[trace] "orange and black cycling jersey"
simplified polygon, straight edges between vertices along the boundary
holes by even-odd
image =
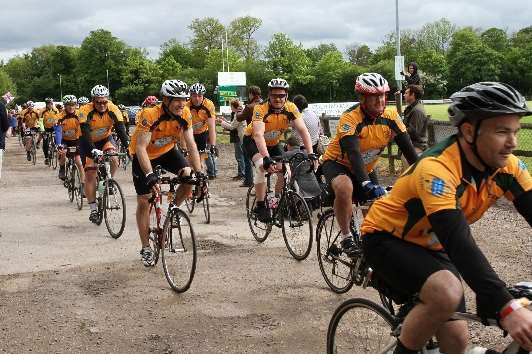
[[[368,173],[372,171],[377,163],[380,155],[389,142],[401,133],[406,132],[406,128],[395,109],[386,108],[381,117],[374,119],[367,117],[361,109],[360,105],[357,104],[342,114],[338,123],[336,134],[328,146],[322,158],[323,161],[332,160],[337,162],[351,169],[351,163],[347,154],[341,147],[340,141],[343,137],[352,136],[357,136],[359,139],[360,152],[365,166]]]
[[[33,110],[26,110],[22,112],[22,120],[26,127],[27,128],[34,128],[38,127],[38,125],[39,115],[37,111]]]
[[[54,127],[53,126],[57,123],[58,115],[61,115],[60,114],[55,108],[49,110],[45,108],[41,111],[40,115],[43,120],[43,124],[45,129],[49,129]]]
[[[103,114],[96,111],[92,102],[84,105],[79,110],[79,118],[80,124],[88,123],[90,129],[90,136],[93,143],[103,140],[111,135],[113,126],[118,122],[123,122],[122,114],[118,108],[110,100],[108,103],[108,110],[103,113]]]
[[[245,128],[244,135],[249,136],[253,136],[253,126],[255,122],[264,122],[265,126],[264,133],[264,138],[267,146],[274,146],[278,144],[282,135],[288,128],[291,121],[301,118],[301,114],[295,104],[289,101],[286,102],[284,108],[279,113],[275,113],[273,109],[272,110],[268,101],[260,104],[256,104],[254,107],[252,120],[250,124]]]
[[[524,193],[532,190],[532,179],[525,164],[514,155],[510,156],[505,167],[490,172],[475,180],[472,166],[468,163],[460,147],[456,136],[452,136],[423,153],[420,159],[414,165],[410,166],[396,182],[390,194],[374,202],[361,227],[362,233],[367,237],[371,237],[371,233],[382,231],[390,233],[397,237],[432,250],[441,250],[442,246],[432,229],[428,216],[442,210],[461,210],[469,225],[480,219],[486,210],[504,195],[508,200],[512,201]]]
[[[191,101],[187,101],[187,105],[192,115],[192,122],[193,134],[197,135],[202,133],[208,130],[208,126],[207,122],[209,118],[215,118],[216,116],[215,107],[213,102],[207,98],[203,98],[201,105],[197,106],[192,105]]]
[[[132,136],[129,148],[130,155],[136,154],[136,145],[139,134],[146,133],[151,133],[150,142],[146,148],[150,161],[162,155],[171,150],[180,139],[184,130],[191,128],[192,124],[192,115],[186,105],[181,116],[172,117],[166,112],[161,104],[152,107],[143,109],[138,122]]]
[[[73,141],[78,140],[81,136],[81,131],[79,119],[76,114],[71,115],[67,115],[67,112],[63,112],[58,115],[59,121],[56,123],[62,127],[62,139],[66,141]]]

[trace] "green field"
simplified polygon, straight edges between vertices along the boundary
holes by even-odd
[[[448,105],[446,104],[426,104],[425,107],[427,114],[431,115],[432,119],[441,120],[448,120],[447,109]],[[524,117],[522,120],[523,123],[532,123],[532,116],[528,116],[530,117]],[[529,107],[532,107],[532,101],[528,101],[527,103]]]

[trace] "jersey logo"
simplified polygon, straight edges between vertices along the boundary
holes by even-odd
[[[143,119],[141,122],[141,125],[146,128],[150,127],[149,126],[148,121],[147,119]]]
[[[434,177],[432,180],[431,187],[431,191],[433,195],[437,196],[441,196],[443,195],[445,186],[445,182],[441,179],[437,177]]]
[[[347,124],[343,124],[342,129],[344,132],[348,132],[351,128],[351,126],[350,125],[346,123]]]
[[[521,170],[526,171],[527,169],[527,165],[523,161],[519,159],[518,161],[518,165]]]

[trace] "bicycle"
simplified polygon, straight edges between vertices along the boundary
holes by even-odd
[[[127,170],[127,165],[128,165],[130,161],[128,156],[128,152],[126,147],[122,145],[122,144],[116,133],[113,133],[113,137],[117,145],[117,149],[119,153],[124,154],[119,156],[118,157],[118,166],[124,168],[122,169]]]
[[[55,139],[55,134],[50,132],[45,132],[48,136],[48,150],[49,166],[55,170],[58,166],[58,158],[57,147]]]
[[[202,183],[195,186],[194,190],[192,192],[192,196],[185,199],[185,203],[186,207],[190,214],[192,214],[195,208],[195,204],[202,203],[204,213],[206,221],[206,224],[210,224],[211,217],[210,210],[210,206],[209,199],[210,197],[208,185],[208,179],[206,176],[202,181]]]
[[[31,161],[33,165],[36,165],[36,147],[35,136],[36,132],[31,129],[33,128],[26,128],[24,132],[24,138],[30,137],[31,141],[31,146],[30,151]],[[26,145],[24,140],[24,146]]]
[[[189,216],[175,204],[175,197],[176,185],[185,183],[198,185],[202,181],[192,177],[175,177],[173,178],[161,176],[166,173],[159,165],[154,170],[159,180],[160,185],[169,184],[169,190],[166,194],[168,199],[168,208],[166,214],[163,216],[162,203],[162,199],[163,193],[157,193],[150,198],[150,221],[149,236],[150,246],[154,251],[152,267],[156,265],[160,254],[165,277],[173,290],[179,293],[184,292],[189,289],[195,273],[197,258],[197,251],[194,231]]]
[[[382,306],[372,301],[362,298],[349,299],[341,304],[335,311],[329,323],[327,335],[327,354],[346,352],[353,353],[392,353],[396,346],[402,328],[402,324],[409,311],[414,307],[418,300],[415,296],[405,302],[396,313],[387,306]],[[524,297],[532,301],[532,286],[532,282],[521,282],[507,289],[516,298]],[[497,319],[488,319],[486,323],[477,315],[470,313],[462,313],[456,312],[450,320],[462,320],[484,324],[484,326],[497,326]],[[514,340],[502,352],[506,354],[527,354],[528,352],[521,348]],[[437,341],[433,337],[419,353],[440,353]],[[532,302],[527,307],[532,310]]]
[[[65,175],[64,186],[67,190],[70,203],[71,201],[72,203],[75,197],[78,210],[81,210],[83,206],[83,186],[79,169],[76,165],[73,157],[69,155],[76,153],[78,148],[74,146],[66,147],[67,151],[65,170]],[[58,147],[59,151],[60,150],[64,149],[63,145]]]
[[[97,202],[98,218],[96,224],[100,225],[103,219],[105,219],[105,223],[110,236],[116,239],[121,236],[125,227],[126,219],[126,205],[124,195],[120,186],[116,180],[111,175],[111,169],[110,162],[112,157],[123,155],[120,153],[111,153],[105,152],[96,159],[97,169]]]
[[[310,158],[299,152],[288,158],[274,157],[273,160],[281,163],[282,168],[281,173],[284,180],[283,190],[278,201],[271,189],[271,173],[266,173],[266,192],[265,203],[270,213],[270,217],[268,221],[264,223],[260,221],[254,211],[256,204],[255,186],[250,187],[247,194],[246,203],[246,208],[248,223],[253,237],[260,243],[264,242],[271,232],[273,226],[281,228],[284,240],[287,248],[292,257],[298,260],[303,260],[309,255],[312,245],[313,236],[312,219],[312,215],[308,206],[304,198],[295,191],[294,186],[294,180],[290,178],[289,170],[288,166],[294,161],[298,161],[296,168],[301,164],[305,162],[314,160],[314,156]],[[308,222],[308,236],[298,237],[299,232],[296,229],[302,228]]]

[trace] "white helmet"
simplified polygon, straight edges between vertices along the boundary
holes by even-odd
[[[206,93],[206,89],[205,86],[200,83],[196,83],[192,85],[191,85],[189,90],[191,94],[192,93],[195,93],[200,95],[204,95]]]
[[[161,96],[171,97],[176,98],[189,98],[189,91],[188,86],[184,81],[178,80],[172,79],[174,80],[167,80],[163,82],[160,92]]]
[[[383,94],[391,90],[390,89],[387,80],[381,75],[377,73],[363,73],[357,77],[355,85],[355,92],[365,95],[370,95]]]
[[[109,91],[105,86],[101,85],[97,85],[93,87],[91,91],[91,96],[94,97],[108,97],[109,95]]]
[[[77,104],[78,102],[76,96],[72,95],[65,95],[63,98],[63,104],[67,105],[68,104]]]
[[[27,103],[26,103],[28,107],[34,107],[34,102],[30,100],[31,101],[27,101]]]
[[[281,78],[273,78],[268,84],[268,86],[270,89],[275,88],[279,88],[287,90],[289,89],[289,85],[286,80],[285,80]]]
[[[89,99],[87,97],[83,96],[81,97],[79,97],[78,102],[81,105],[89,103]]]

